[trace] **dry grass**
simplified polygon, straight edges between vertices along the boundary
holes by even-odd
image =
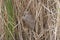
[[[0,24],[1,22],[0,27],[0,40],[60,40],[60,30],[59,32],[60,28],[60,4],[59,6],[60,2],[59,0],[0,0]]]

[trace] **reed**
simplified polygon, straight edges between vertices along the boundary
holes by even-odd
[[[6,40],[15,40],[14,37],[14,33],[13,29],[14,25],[14,13],[13,9],[12,0],[4,0],[6,6],[7,14],[7,18],[8,16],[7,20],[8,19],[6,27]]]
[[[1,26],[3,24],[3,25],[4,29],[3,29],[5,33],[2,34],[2,37],[4,34],[4,39],[2,40],[60,40],[59,37],[60,39],[60,30],[59,32],[60,28],[60,1],[58,0],[4,0],[1,2],[0,3],[1,3],[5,4],[3,5],[4,7],[3,11],[4,9],[3,15],[5,15],[1,18],[0,19],[1,20],[4,20],[2,21],[4,22],[1,21],[1,22],[2,24],[1,24],[0,25],[0,31],[1,29],[2,31]],[[1,6],[2,7],[1,5],[0,5],[0,10],[2,10]],[[0,11],[0,13],[2,17],[2,13]]]

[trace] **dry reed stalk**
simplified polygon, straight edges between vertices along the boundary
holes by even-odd
[[[4,40],[3,36],[4,37],[3,35],[4,31],[4,24],[2,18],[3,20],[2,13],[2,8],[3,0],[0,0],[0,40]]]
[[[56,3],[57,13],[57,21],[55,30],[55,34],[56,40],[60,40],[59,37],[60,39],[60,34],[59,36],[60,32],[59,29],[60,31],[60,4],[59,6],[60,2],[59,0],[54,0],[57,4]]]
[[[60,25],[59,26],[60,18],[59,17],[60,17],[60,14],[59,14],[60,12],[58,8],[60,8],[60,6],[59,6],[60,3],[59,3],[59,0],[57,1],[57,0],[13,0],[12,2],[13,2],[14,12],[15,13],[15,17],[14,18],[15,18],[15,20],[13,20],[13,18],[11,17],[11,15],[9,16],[11,20],[12,19],[13,21],[14,21],[14,23],[12,23],[12,24],[9,22],[12,26],[13,27],[14,34],[12,34],[8,27],[8,28],[9,33],[11,34],[12,38],[14,38],[14,40],[60,40],[59,38],[60,38],[59,36],[58,36],[59,34],[58,33],[59,33],[59,29],[58,28],[59,28]],[[4,18],[6,22],[8,18],[7,18],[7,14],[5,13],[5,16]],[[56,11],[58,11],[58,14],[56,14]],[[5,23],[7,27],[7,23]],[[58,5],[57,7],[56,5]],[[56,21],[58,21],[56,22]],[[15,25],[13,26],[13,25]],[[13,36],[13,35],[15,35]],[[57,4],[56,4],[57,3]],[[58,30],[57,29],[58,29]],[[8,34],[8,33],[7,33]],[[57,39],[56,39],[57,38]]]

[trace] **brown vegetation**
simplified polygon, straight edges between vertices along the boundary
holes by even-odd
[[[0,40],[60,40],[60,30],[59,32],[60,28],[60,1],[58,0],[0,0]]]

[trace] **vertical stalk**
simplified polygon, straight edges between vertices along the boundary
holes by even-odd
[[[6,40],[14,40],[14,36],[13,33],[14,35],[13,31],[14,23],[13,25],[14,21],[14,14],[13,9],[12,0],[6,0],[4,1],[6,6],[8,18],[8,23],[6,29],[7,29],[6,32]]]
[[[3,40],[3,37],[2,37],[4,30],[3,20],[1,19],[3,19],[1,9],[2,11],[2,2],[4,1],[0,0],[0,40]]]
[[[54,1],[58,4],[56,4],[57,12],[57,21],[55,29],[55,40],[59,40],[60,40],[59,37],[60,39],[60,34],[59,36],[60,32],[59,29],[60,31],[59,27],[60,29],[60,4],[59,0],[56,0]],[[57,38],[58,39],[56,39],[56,38]]]

